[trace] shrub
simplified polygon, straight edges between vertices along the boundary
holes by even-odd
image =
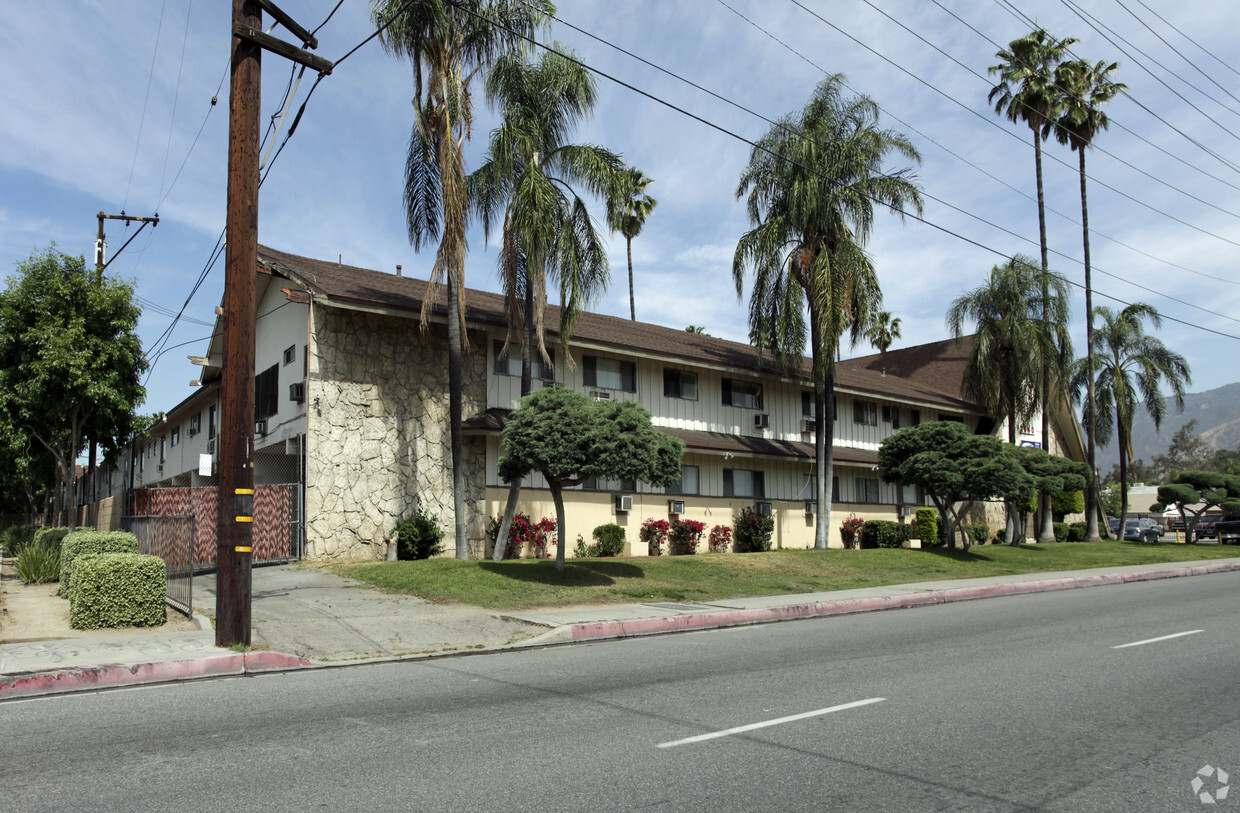
[[[865,525],[864,521],[854,515],[850,515],[841,525],[841,537],[844,547],[850,549],[855,548],[859,540],[859,536]]]
[[[532,558],[548,558],[547,546],[553,532],[557,530],[555,521],[544,517],[537,523],[532,523],[528,516],[519,512],[514,514],[509,530],[508,539],[504,555],[506,559],[520,558],[528,542],[533,546]],[[492,545],[496,544],[499,528],[502,522],[502,517],[488,518],[487,533]],[[586,555],[583,551],[580,556]]]
[[[670,524],[669,537],[669,552],[673,555],[688,555],[695,554],[696,550],[706,526],[704,522],[693,520],[679,520],[673,519]]]
[[[864,523],[860,535],[860,548],[898,548],[902,546],[903,542],[910,538],[911,526],[885,520],[871,520]]]
[[[1079,522],[1075,522],[1067,524],[1067,542],[1084,542],[1086,535],[1087,523],[1083,521]]]
[[[1052,513],[1057,520],[1062,521],[1065,515],[1082,513],[1085,509],[1084,496],[1080,490],[1070,492],[1060,492],[1052,495]]]
[[[961,529],[967,539],[971,544],[982,545],[986,544],[990,536],[990,530],[988,524],[962,524]]]
[[[574,557],[579,558],[585,558],[590,555],[587,546],[579,532],[576,538],[576,544],[574,552]]]
[[[15,557],[20,555],[22,548],[31,543],[36,531],[35,527],[31,525],[18,525],[6,529],[0,537],[0,542],[9,555]]]
[[[1069,535],[1069,528],[1068,523],[1060,522],[1055,522],[1053,525],[1054,538],[1056,542],[1063,542],[1068,541]]]
[[[923,507],[917,509],[913,526],[914,536],[922,541],[923,547],[941,544],[939,529],[938,513],[935,508]]]
[[[649,555],[654,556],[662,555],[662,546],[667,539],[670,531],[670,523],[666,520],[661,520],[650,518],[643,521],[639,533],[639,539],[649,545]]]
[[[61,540],[53,536],[49,536],[23,546],[15,561],[15,571],[22,580],[29,583],[48,583],[58,581],[60,577],[61,565]]]
[[[624,549],[625,539],[625,529],[614,522],[596,527],[591,534],[596,542],[588,547],[589,556],[604,557],[612,557],[621,555]]]
[[[716,525],[711,529],[708,540],[708,550],[713,553],[717,552],[724,553],[728,552],[731,546],[732,540],[732,530],[729,526],[723,525]]]
[[[400,523],[396,528],[397,546],[397,558],[402,561],[426,559],[443,553],[442,539],[444,535],[436,520],[422,509],[418,509],[413,515]]]
[[[736,553],[769,551],[771,546],[771,539],[774,528],[774,520],[772,516],[759,514],[750,507],[745,507],[735,522],[734,535]]]
[[[75,564],[70,602],[70,626],[75,629],[93,629],[103,627],[156,626],[165,624],[166,568],[160,557],[133,553],[103,553],[78,556]]]
[[[60,583],[58,595],[70,599],[76,559],[85,555],[109,553],[138,553],[138,540],[134,534],[124,531],[75,530],[64,537],[61,543],[60,574]]]

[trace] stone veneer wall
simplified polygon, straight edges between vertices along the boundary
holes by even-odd
[[[436,324],[421,332],[417,318],[405,318],[316,306],[311,311],[307,415],[306,559],[381,559],[397,524],[419,507],[438,518],[448,555],[454,548],[446,325]],[[485,543],[485,447],[481,438],[465,437],[466,523],[472,557],[481,554]],[[486,407],[486,336],[471,333],[472,350],[463,356],[463,414],[467,418]]]

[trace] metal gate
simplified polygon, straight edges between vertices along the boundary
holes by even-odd
[[[168,605],[188,616],[192,616],[192,608],[194,517],[190,515],[178,516],[122,516],[122,528],[133,533],[138,539],[140,553],[159,556],[165,563],[167,577],[166,598]]]

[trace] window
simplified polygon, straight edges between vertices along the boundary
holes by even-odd
[[[723,473],[724,496],[751,497],[760,498],[765,496],[764,481],[764,473],[760,471],[724,468]]]
[[[493,341],[493,353],[494,359],[493,370],[495,374],[520,377],[521,373],[522,363],[519,346],[515,345],[510,346],[508,356],[502,356],[504,343],[500,341]],[[531,378],[547,381],[554,381],[554,349],[548,348],[552,364],[548,366],[537,351],[532,351],[531,364]]]
[[[583,357],[583,379],[585,386],[624,391],[629,392],[636,392],[636,386],[635,365],[631,362],[627,362],[615,359],[587,356]]]
[[[669,368],[664,368],[663,376],[664,384],[664,397],[690,400],[698,400],[697,374]]]
[[[762,385],[756,382],[742,381],[726,378],[722,379],[722,401],[724,405],[755,409],[762,409]]]
[[[801,499],[808,500],[817,500],[817,476],[814,474],[805,474],[803,477],[803,483],[801,493]]]
[[[216,435],[216,427],[217,423],[216,418],[217,408],[215,404],[209,405],[208,416],[208,439],[214,439]]]
[[[858,400],[854,401],[854,423],[860,425],[873,426],[877,426],[877,406],[875,402]]]
[[[840,484],[838,476],[833,476],[832,483],[832,502],[840,502]]]
[[[303,379],[308,378],[308,344],[303,346]]]
[[[283,354],[283,364],[286,365],[293,363],[296,358],[296,354],[295,345],[286,348]]]
[[[260,420],[275,415],[278,411],[278,383],[279,369],[278,365],[273,365],[255,377],[255,420]]]
[[[189,434],[192,436],[198,434],[201,429],[201,411],[191,416],[189,422]]]
[[[180,438],[180,429],[179,425],[172,428],[171,433],[171,445],[175,447],[179,444]]]
[[[813,418],[815,415],[815,404],[814,393],[810,391],[804,391],[801,393],[802,411],[802,416],[806,418]]]
[[[859,477],[855,478],[855,498],[855,502],[875,504],[879,502],[879,482],[877,478]]]
[[[159,461],[161,464],[165,462],[166,456],[166,438],[162,435],[159,442]]]
[[[610,491],[631,492],[636,491],[636,480],[620,480],[600,479],[595,476],[591,476],[584,479],[581,485],[584,490],[603,491]]]
[[[915,426],[919,425],[921,421],[920,414],[920,410],[910,410],[910,426]]]
[[[900,408],[895,405],[887,405],[882,408],[884,421],[892,424],[892,429],[899,429],[901,425],[900,420]]]
[[[670,494],[695,495],[700,494],[699,485],[699,466],[694,466],[686,465],[681,467],[681,476],[678,482],[667,487],[666,491]]]

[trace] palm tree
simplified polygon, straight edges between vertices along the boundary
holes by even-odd
[[[432,309],[446,283],[448,320],[449,420],[450,424],[456,556],[468,559],[465,519],[462,420],[462,353],[466,348],[464,284],[464,265],[466,250],[466,192],[463,150],[470,133],[471,115],[470,86],[480,70],[501,54],[521,48],[555,10],[548,0],[423,0],[414,4],[398,0],[372,0],[372,15],[377,25],[389,24],[380,37],[387,52],[410,60],[414,67],[414,118],[406,164],[404,201],[409,239],[416,250],[438,238],[439,244],[422,310],[422,325],[426,327]]]
[[[1094,313],[1101,324],[1093,333],[1094,349],[1097,366],[1094,374],[1092,398],[1087,393],[1083,411],[1093,420],[1099,444],[1107,445],[1113,432],[1117,435],[1121,494],[1120,529],[1124,527],[1127,514],[1128,461],[1132,454],[1131,431],[1139,399],[1158,430],[1167,412],[1167,401],[1162,392],[1163,382],[1170,388],[1177,409],[1183,411],[1185,387],[1191,383],[1190,367],[1183,356],[1170,350],[1159,340],[1145,333],[1143,323],[1147,318],[1155,329],[1160,328],[1161,318],[1154,308],[1143,303],[1133,303],[1117,313],[1106,307],[1099,306]],[[1082,389],[1087,389],[1089,373],[1087,359],[1077,362],[1073,384],[1074,397],[1079,398]]]
[[[884,310],[873,315],[870,327],[867,332],[866,339],[879,350],[880,354],[884,354],[894,340],[901,338],[900,323],[900,318],[893,318],[891,313]]]
[[[685,327],[685,332],[698,335],[706,335],[704,326],[693,325],[689,325]]]
[[[1086,182],[1086,151],[1098,132],[1107,129],[1110,121],[1101,108],[1126,86],[1109,79],[1119,64],[1100,61],[1092,65],[1086,60],[1076,60],[1059,64],[1055,74],[1057,88],[1060,92],[1060,114],[1055,124],[1056,140],[1078,152],[1081,197],[1087,345],[1087,400],[1093,401],[1094,368],[1091,267]],[[1087,460],[1091,474],[1086,492],[1087,518],[1086,541],[1097,541],[1099,537],[1095,443],[1092,413],[1086,413]]]
[[[746,268],[751,268],[754,278],[749,307],[751,340],[760,348],[770,347],[786,371],[801,376],[807,338],[811,355],[817,420],[815,439],[818,506],[814,547],[826,548],[830,526],[834,414],[827,411],[834,392],[834,360],[843,333],[849,330],[854,341],[865,334],[871,314],[880,309],[882,295],[872,262],[863,249],[873,228],[875,203],[902,215],[905,208],[922,209],[921,191],[910,168],[884,175],[881,162],[893,152],[915,162],[921,159],[916,149],[903,134],[878,128],[878,105],[867,96],[844,98],[844,77],[836,73],[819,84],[807,105],[799,113],[785,116],[754,146],[737,188],[738,199],[748,194],[747,209],[752,228],[741,237],[734,254],[733,275],[739,299],[742,295]]]
[[[1062,353],[1072,353],[1066,327],[1068,312],[1068,281],[1060,274],[1040,271],[1031,258],[1017,255],[1004,264],[994,266],[986,284],[960,295],[951,303],[946,316],[947,326],[954,338],[963,337],[966,322],[974,323],[974,337],[962,384],[964,394],[994,415],[1003,415],[1008,423],[1008,441],[1015,446],[1018,421],[1030,420],[1040,404],[1035,382],[1042,378],[1046,367],[1056,365]],[[1008,502],[1008,542],[1017,546],[1023,537],[1019,522],[1019,510]],[[1051,318],[1043,319],[1044,310]]]
[[[613,232],[617,231],[624,235],[626,242],[631,320],[635,320],[635,308],[634,285],[631,245],[632,239],[640,233],[645,221],[657,206],[657,200],[645,193],[645,189],[653,181],[636,168],[628,168],[627,173],[627,184],[614,196],[607,200],[607,214],[609,227]]]
[[[1035,171],[1042,272],[1048,272],[1048,247],[1046,231],[1041,141],[1048,135],[1057,113],[1059,98],[1054,82],[1054,70],[1076,38],[1056,39],[1044,29],[1039,28],[1024,37],[1012,41],[1007,49],[996,52],[999,64],[989,67],[989,73],[998,74],[1000,81],[991,90],[988,97],[996,112],[1004,115],[1014,123],[1023,122],[1032,130],[1035,161]],[[1049,448],[1049,419],[1047,406],[1050,399],[1050,380],[1044,376],[1039,400],[1042,405],[1041,427],[1043,448]],[[1040,505],[1042,520],[1038,541],[1053,541],[1053,530],[1049,495],[1041,494]]]
[[[578,62],[551,50],[532,62],[517,53],[500,56],[487,76],[486,89],[489,103],[503,111],[503,121],[491,135],[487,160],[469,179],[471,197],[489,237],[496,224],[503,224],[499,268],[509,310],[509,343],[519,327],[522,356],[522,395],[530,393],[533,349],[550,365],[544,334],[547,282],[558,282],[561,305],[559,337],[568,364],[567,346],[577,315],[608,282],[609,269],[603,243],[577,189],[608,199],[628,178],[618,155],[599,146],[566,144],[574,126],[591,112],[596,98],[592,75]],[[496,544],[495,559],[502,557],[520,486],[519,480],[510,485],[509,500]],[[563,546],[557,553],[557,567],[563,567]]]

